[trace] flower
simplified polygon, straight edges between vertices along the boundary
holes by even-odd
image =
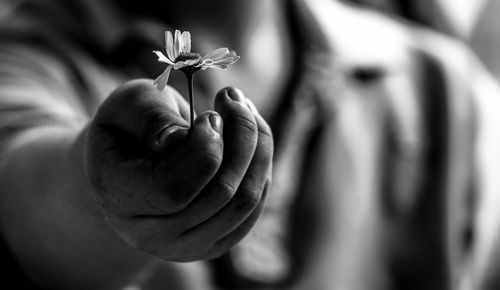
[[[199,53],[191,52],[191,37],[190,32],[186,31],[181,33],[179,30],[175,30],[174,36],[171,31],[166,31],[165,36],[166,56],[160,51],[153,51],[157,56],[159,62],[166,63],[167,67],[161,75],[155,79],[154,83],[160,91],[164,89],[168,81],[170,73],[172,69],[184,71],[187,74],[191,74],[199,70],[205,70],[208,68],[212,68],[227,69],[229,65],[235,63],[240,57],[233,51],[231,51],[227,48],[220,48],[213,51],[202,57]]]

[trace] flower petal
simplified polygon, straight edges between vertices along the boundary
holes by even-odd
[[[165,56],[162,52],[158,51],[153,51],[153,53],[155,53],[158,57],[158,61],[160,62],[167,63],[171,65],[174,65],[174,63]]]
[[[163,91],[167,84],[172,67],[170,64],[161,75],[155,79],[153,83],[157,88],[158,90]]]
[[[190,32],[186,31],[181,34],[180,45],[180,53],[187,52],[185,53],[189,53],[191,50],[191,37]]]
[[[173,48],[174,54],[174,58],[171,60],[175,60],[180,53],[180,49],[181,43],[180,45],[181,39],[181,33],[179,30],[175,30],[174,43]]]
[[[225,70],[230,66],[226,64],[213,64],[211,65],[201,66],[200,70],[206,70],[208,68],[215,68]]]
[[[173,36],[171,31],[166,31],[165,34],[165,45],[166,51],[168,58],[172,61],[174,60],[176,56],[174,56],[174,43]]]
[[[183,61],[178,61],[180,62],[176,62],[173,68],[176,70],[178,70],[184,67],[189,66]]]
[[[236,53],[236,52],[223,49],[219,49],[211,53],[202,59],[202,62],[197,66],[202,67],[200,68],[204,70],[207,68],[214,68],[227,69],[228,66],[234,63],[240,58]],[[210,55],[212,55],[216,57],[216,59],[206,58]]]
[[[226,58],[224,58],[217,60],[213,60],[213,65],[222,64],[232,64],[239,60],[239,56],[235,56],[231,55],[230,56],[226,56]]]
[[[220,48],[208,53],[205,57],[204,55],[203,59],[210,59],[214,60],[225,57],[226,55],[230,54],[230,52],[228,48]]]

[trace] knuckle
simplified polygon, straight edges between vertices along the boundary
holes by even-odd
[[[228,200],[232,198],[236,192],[237,191],[237,187],[232,183],[228,181],[223,179],[219,179],[217,183],[217,187],[219,196],[223,197],[223,198]]]
[[[235,201],[235,207],[237,211],[246,212],[253,209],[260,202],[261,198],[261,190],[259,187],[258,189],[256,185],[244,185],[246,186],[245,190],[243,190],[237,194],[237,197]]]
[[[258,130],[256,121],[252,118],[248,116],[246,115],[248,114],[243,114],[241,115],[237,115],[235,118],[235,123],[239,125],[237,126],[242,128],[239,130],[243,130],[247,134],[252,135],[250,134],[255,134]]]

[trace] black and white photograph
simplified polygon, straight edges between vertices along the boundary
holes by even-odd
[[[27,0],[0,0],[0,290],[487,290],[500,290],[500,0]]]

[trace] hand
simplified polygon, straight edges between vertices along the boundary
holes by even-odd
[[[100,107],[88,130],[86,149],[87,174],[95,192],[95,197],[106,219],[113,228],[133,247],[172,261],[189,261],[213,258],[222,254],[244,237],[254,224],[261,212],[269,186],[273,148],[273,138],[268,125],[239,90],[231,88],[222,89],[215,98],[215,111],[208,111],[197,117],[192,128],[188,129],[189,106],[177,92],[169,88],[162,92],[158,91],[149,80],[133,80],[116,89]]]

